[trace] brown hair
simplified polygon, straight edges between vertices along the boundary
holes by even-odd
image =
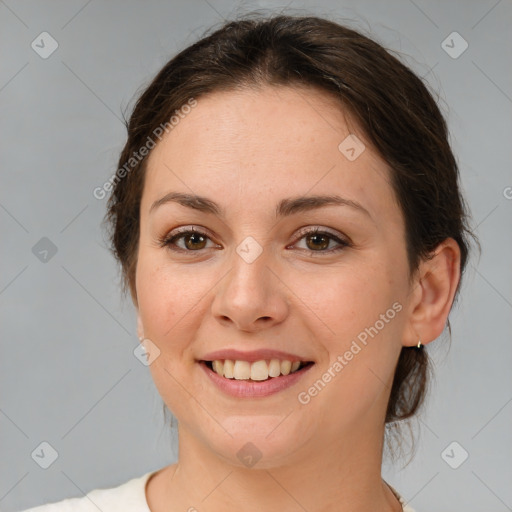
[[[336,98],[391,169],[391,182],[405,221],[407,251],[411,276],[422,258],[427,258],[440,243],[450,237],[456,240],[461,250],[461,274],[466,266],[469,243],[466,208],[460,191],[458,167],[449,144],[446,123],[434,99],[420,78],[376,42],[356,31],[319,17],[278,15],[258,19],[249,17],[225,23],[222,27],[180,52],[163,67],[139,98],[127,125],[128,139],[119,159],[119,169],[145,144],[151,134],[192,98],[197,99],[209,93],[263,85],[307,86],[326,91]],[[135,275],[139,234],[139,207],[143,189],[146,157],[121,179],[117,180],[109,199],[106,220],[109,224],[112,250],[121,264],[125,292],[128,288],[136,304]],[[386,415],[386,424],[411,417],[423,402],[428,380],[429,360],[424,349],[403,347],[397,365]]]

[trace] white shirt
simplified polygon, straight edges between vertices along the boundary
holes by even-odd
[[[85,497],[65,499],[59,502],[48,504],[28,509],[22,512],[98,512],[99,509],[103,512],[151,512],[147,503],[145,490],[147,481],[156,471],[147,473],[142,476],[132,479],[114,488],[91,490]],[[406,505],[404,500],[395,489],[390,486],[403,508],[403,512],[415,512],[410,506]]]
[[[90,491],[85,497],[65,499],[61,501],[28,509],[22,512],[97,512],[100,510],[103,512],[151,512],[147,503],[145,490],[146,484],[152,474],[157,472],[149,472],[140,477],[135,478],[128,481],[119,486],[106,489],[97,489]]]

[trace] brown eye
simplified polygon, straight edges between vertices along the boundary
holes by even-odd
[[[321,230],[317,228],[306,230],[301,232],[297,243],[301,243],[303,239],[306,247],[301,249],[312,255],[315,254],[331,254],[342,250],[353,245],[351,243],[348,239],[346,240],[335,234],[328,231]],[[330,243],[334,241],[335,247],[329,249]]]
[[[313,234],[306,237],[306,243],[308,247],[313,250],[321,249],[320,250],[326,249],[329,245],[329,240],[331,237],[324,234]]]
[[[331,254],[342,250],[351,246],[351,242],[343,239],[332,233],[315,228],[305,231],[299,239],[300,243],[303,239],[307,248],[301,248],[311,254]],[[166,247],[175,252],[199,252],[207,248],[208,241],[211,241],[209,236],[205,233],[192,228],[186,228],[162,238],[158,241],[161,247]],[[328,248],[333,241],[338,247]],[[183,245],[180,244],[183,240]]]
[[[188,235],[181,235],[185,241],[185,245],[188,249],[192,250],[199,249],[203,249],[206,244],[206,237],[198,233],[193,233]]]
[[[166,236],[158,241],[161,247],[167,247],[171,250],[179,252],[198,252],[206,248],[207,243],[210,239],[207,234],[192,228],[187,228]]]

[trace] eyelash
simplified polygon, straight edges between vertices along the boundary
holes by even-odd
[[[196,234],[210,239],[207,233],[190,227],[183,228],[179,228],[173,232],[158,239],[158,243],[160,247],[166,247],[173,252],[190,253],[199,253],[206,249],[192,250],[184,249],[176,246],[175,242],[187,235]],[[325,254],[332,254],[341,251],[347,247],[351,247],[353,245],[350,241],[342,239],[333,233],[319,228],[314,228],[312,229],[303,230],[299,233],[299,237],[295,243],[296,243],[307,236],[316,235],[321,235],[326,236],[338,243],[341,246],[334,249],[326,250],[320,250],[316,251],[305,249],[301,249],[310,255]]]

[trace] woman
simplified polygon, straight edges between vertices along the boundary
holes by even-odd
[[[99,194],[112,188],[107,215],[113,248],[138,314],[138,332],[157,390],[178,421],[179,455],[177,463],[134,479],[116,488],[94,490],[86,496],[50,505],[51,510],[224,511],[413,511],[402,496],[381,478],[385,426],[414,416],[426,394],[428,359],[424,347],[443,332],[466,265],[469,233],[456,162],[447,140],[447,127],[438,107],[421,80],[374,41],[337,23],[313,17],[279,16],[230,22],[170,60],[140,97],[128,124],[128,139],[121,155],[118,171]]]

